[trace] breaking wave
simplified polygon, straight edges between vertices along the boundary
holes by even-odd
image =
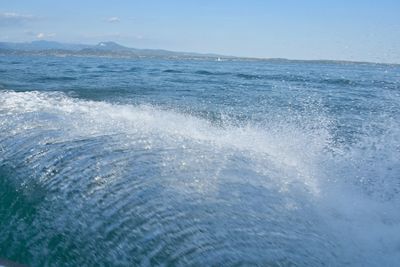
[[[123,105],[77,99],[55,92],[24,92],[2,91],[0,96],[0,250],[10,259],[16,258],[34,265],[59,265],[68,262],[72,265],[91,265],[101,261],[113,265],[141,264],[204,265],[240,264],[285,265],[394,265],[400,261],[400,165],[400,127],[398,122],[387,118],[382,123],[383,130],[375,134],[366,131],[351,145],[339,145],[333,138],[329,119],[323,116],[295,123],[290,117],[278,117],[265,123],[225,121],[218,123],[184,112],[147,105]]]

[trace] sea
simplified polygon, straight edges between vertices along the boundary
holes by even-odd
[[[252,61],[176,60],[25,56],[0,56],[0,258],[31,266],[399,266],[400,260],[400,65],[320,61],[290,61],[280,60]]]

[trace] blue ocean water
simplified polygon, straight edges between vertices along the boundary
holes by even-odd
[[[4,57],[0,59],[0,257],[33,266],[154,266],[238,266],[242,265],[277,266],[396,266],[400,261],[400,65],[285,61],[209,61],[137,60],[102,58]]]

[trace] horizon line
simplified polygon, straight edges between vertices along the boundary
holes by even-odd
[[[177,53],[186,53],[197,54],[205,56],[210,55],[217,57],[223,57],[232,59],[269,61],[273,60],[288,61],[295,61],[318,62],[329,62],[342,63],[365,64],[393,65],[400,65],[400,62],[383,62],[369,61],[359,60],[337,59],[323,59],[325,58],[317,59],[291,58],[281,57],[266,57],[244,56],[238,56],[232,55],[220,54],[213,52],[182,51],[172,50],[161,48],[141,48],[131,47],[120,43],[115,41],[102,41],[94,43],[66,42],[54,40],[38,39],[40,40],[24,41],[20,42],[10,41],[0,41],[0,43],[25,44],[37,42],[45,42],[62,44],[73,45],[81,45],[94,46],[98,45],[102,43],[113,43],[128,49],[147,50],[158,50]],[[51,49],[45,49],[43,50],[39,50],[37,51],[53,50]],[[28,51],[26,50],[20,50],[23,51]]]

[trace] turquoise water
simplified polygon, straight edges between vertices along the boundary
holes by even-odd
[[[0,57],[0,257],[34,266],[126,265],[229,266],[245,265],[298,266],[344,265],[361,266],[397,266],[400,256],[400,66],[349,63],[172,61],[81,58]]]

